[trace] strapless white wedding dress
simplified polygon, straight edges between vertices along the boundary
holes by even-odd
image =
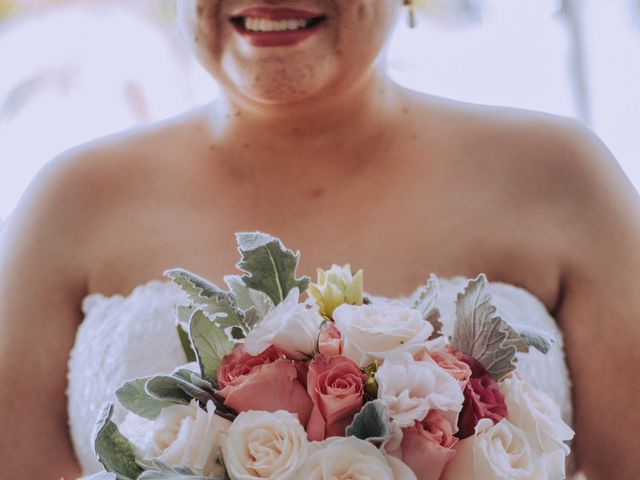
[[[69,360],[68,385],[68,409],[70,433],[77,457],[85,475],[101,470],[92,449],[92,431],[101,406],[108,401],[115,402],[114,392],[124,381],[157,373],[169,372],[187,362],[175,326],[174,307],[178,304],[187,302],[178,288],[168,282],[152,281],[137,288],[128,296],[107,296],[92,294],[86,297],[83,303],[85,318],[78,330],[76,341]],[[570,426],[572,418],[570,383],[565,359],[561,334],[554,320],[540,301],[526,290],[502,283],[490,283],[490,290],[493,296],[493,302],[502,318],[508,322],[535,327],[554,334],[558,340],[547,356],[535,350],[519,359],[519,369],[533,385],[549,394],[561,408],[564,419]],[[464,289],[467,281],[462,278],[440,279],[439,304],[446,334],[452,334],[456,295]],[[125,412],[116,405],[114,418],[118,423],[123,417]]]

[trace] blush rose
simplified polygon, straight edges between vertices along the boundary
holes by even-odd
[[[238,412],[243,412],[253,410],[258,411],[273,412],[284,410],[297,415],[300,422],[305,426],[308,421],[313,405],[305,387],[300,380],[298,370],[294,362],[283,358],[283,353],[276,347],[270,347],[259,355],[253,356],[247,353],[243,346],[239,346],[230,354],[224,357],[218,372],[219,394],[225,399],[224,404]]]
[[[307,427],[307,431],[310,441],[321,441],[328,437],[335,436],[344,436],[346,427],[352,422],[354,414],[362,408],[364,399],[364,387],[367,378],[353,361],[343,356],[337,356],[327,360],[322,356],[318,356],[309,366],[307,381],[307,389],[313,403],[313,409]]]
[[[453,448],[458,440],[453,435],[453,431],[449,421],[436,410],[431,410],[425,419],[419,422],[415,422],[414,426],[402,429],[402,441],[400,447],[401,460],[411,468],[418,480],[438,480],[447,464],[455,454]]]
[[[343,344],[341,335],[335,324],[331,323],[329,325],[321,330],[318,341],[318,350],[327,360],[343,353]]]
[[[456,379],[463,390],[465,388],[472,374],[471,369],[466,363],[456,358],[455,353],[456,351],[450,347],[442,346],[432,350],[428,354],[440,367]]]

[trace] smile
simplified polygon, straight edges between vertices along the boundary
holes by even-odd
[[[253,46],[266,47],[289,46],[297,44],[317,32],[326,19],[324,15],[308,11],[289,8],[276,8],[258,7],[245,10],[230,17],[230,21],[237,32],[246,37]]]

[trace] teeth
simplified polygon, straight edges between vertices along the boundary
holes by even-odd
[[[295,19],[273,20],[261,18],[245,17],[244,20],[244,26],[246,30],[260,32],[287,31],[299,30],[308,27],[309,21],[302,19]]]

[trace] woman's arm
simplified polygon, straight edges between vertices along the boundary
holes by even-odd
[[[0,237],[0,380],[0,477],[14,480],[29,479],[75,479],[80,473],[68,434],[65,391],[68,356],[80,321],[80,302],[84,293],[83,242],[87,205],[78,194],[83,180],[73,158],[54,162],[43,170],[22,200]]]
[[[574,386],[576,449],[580,466],[590,480],[640,478],[640,198],[606,148],[592,135],[573,131],[575,154],[558,160],[571,163],[572,178],[566,179],[566,194],[573,206],[566,217],[566,261],[563,267],[563,294],[558,318],[565,335],[567,355]]]

